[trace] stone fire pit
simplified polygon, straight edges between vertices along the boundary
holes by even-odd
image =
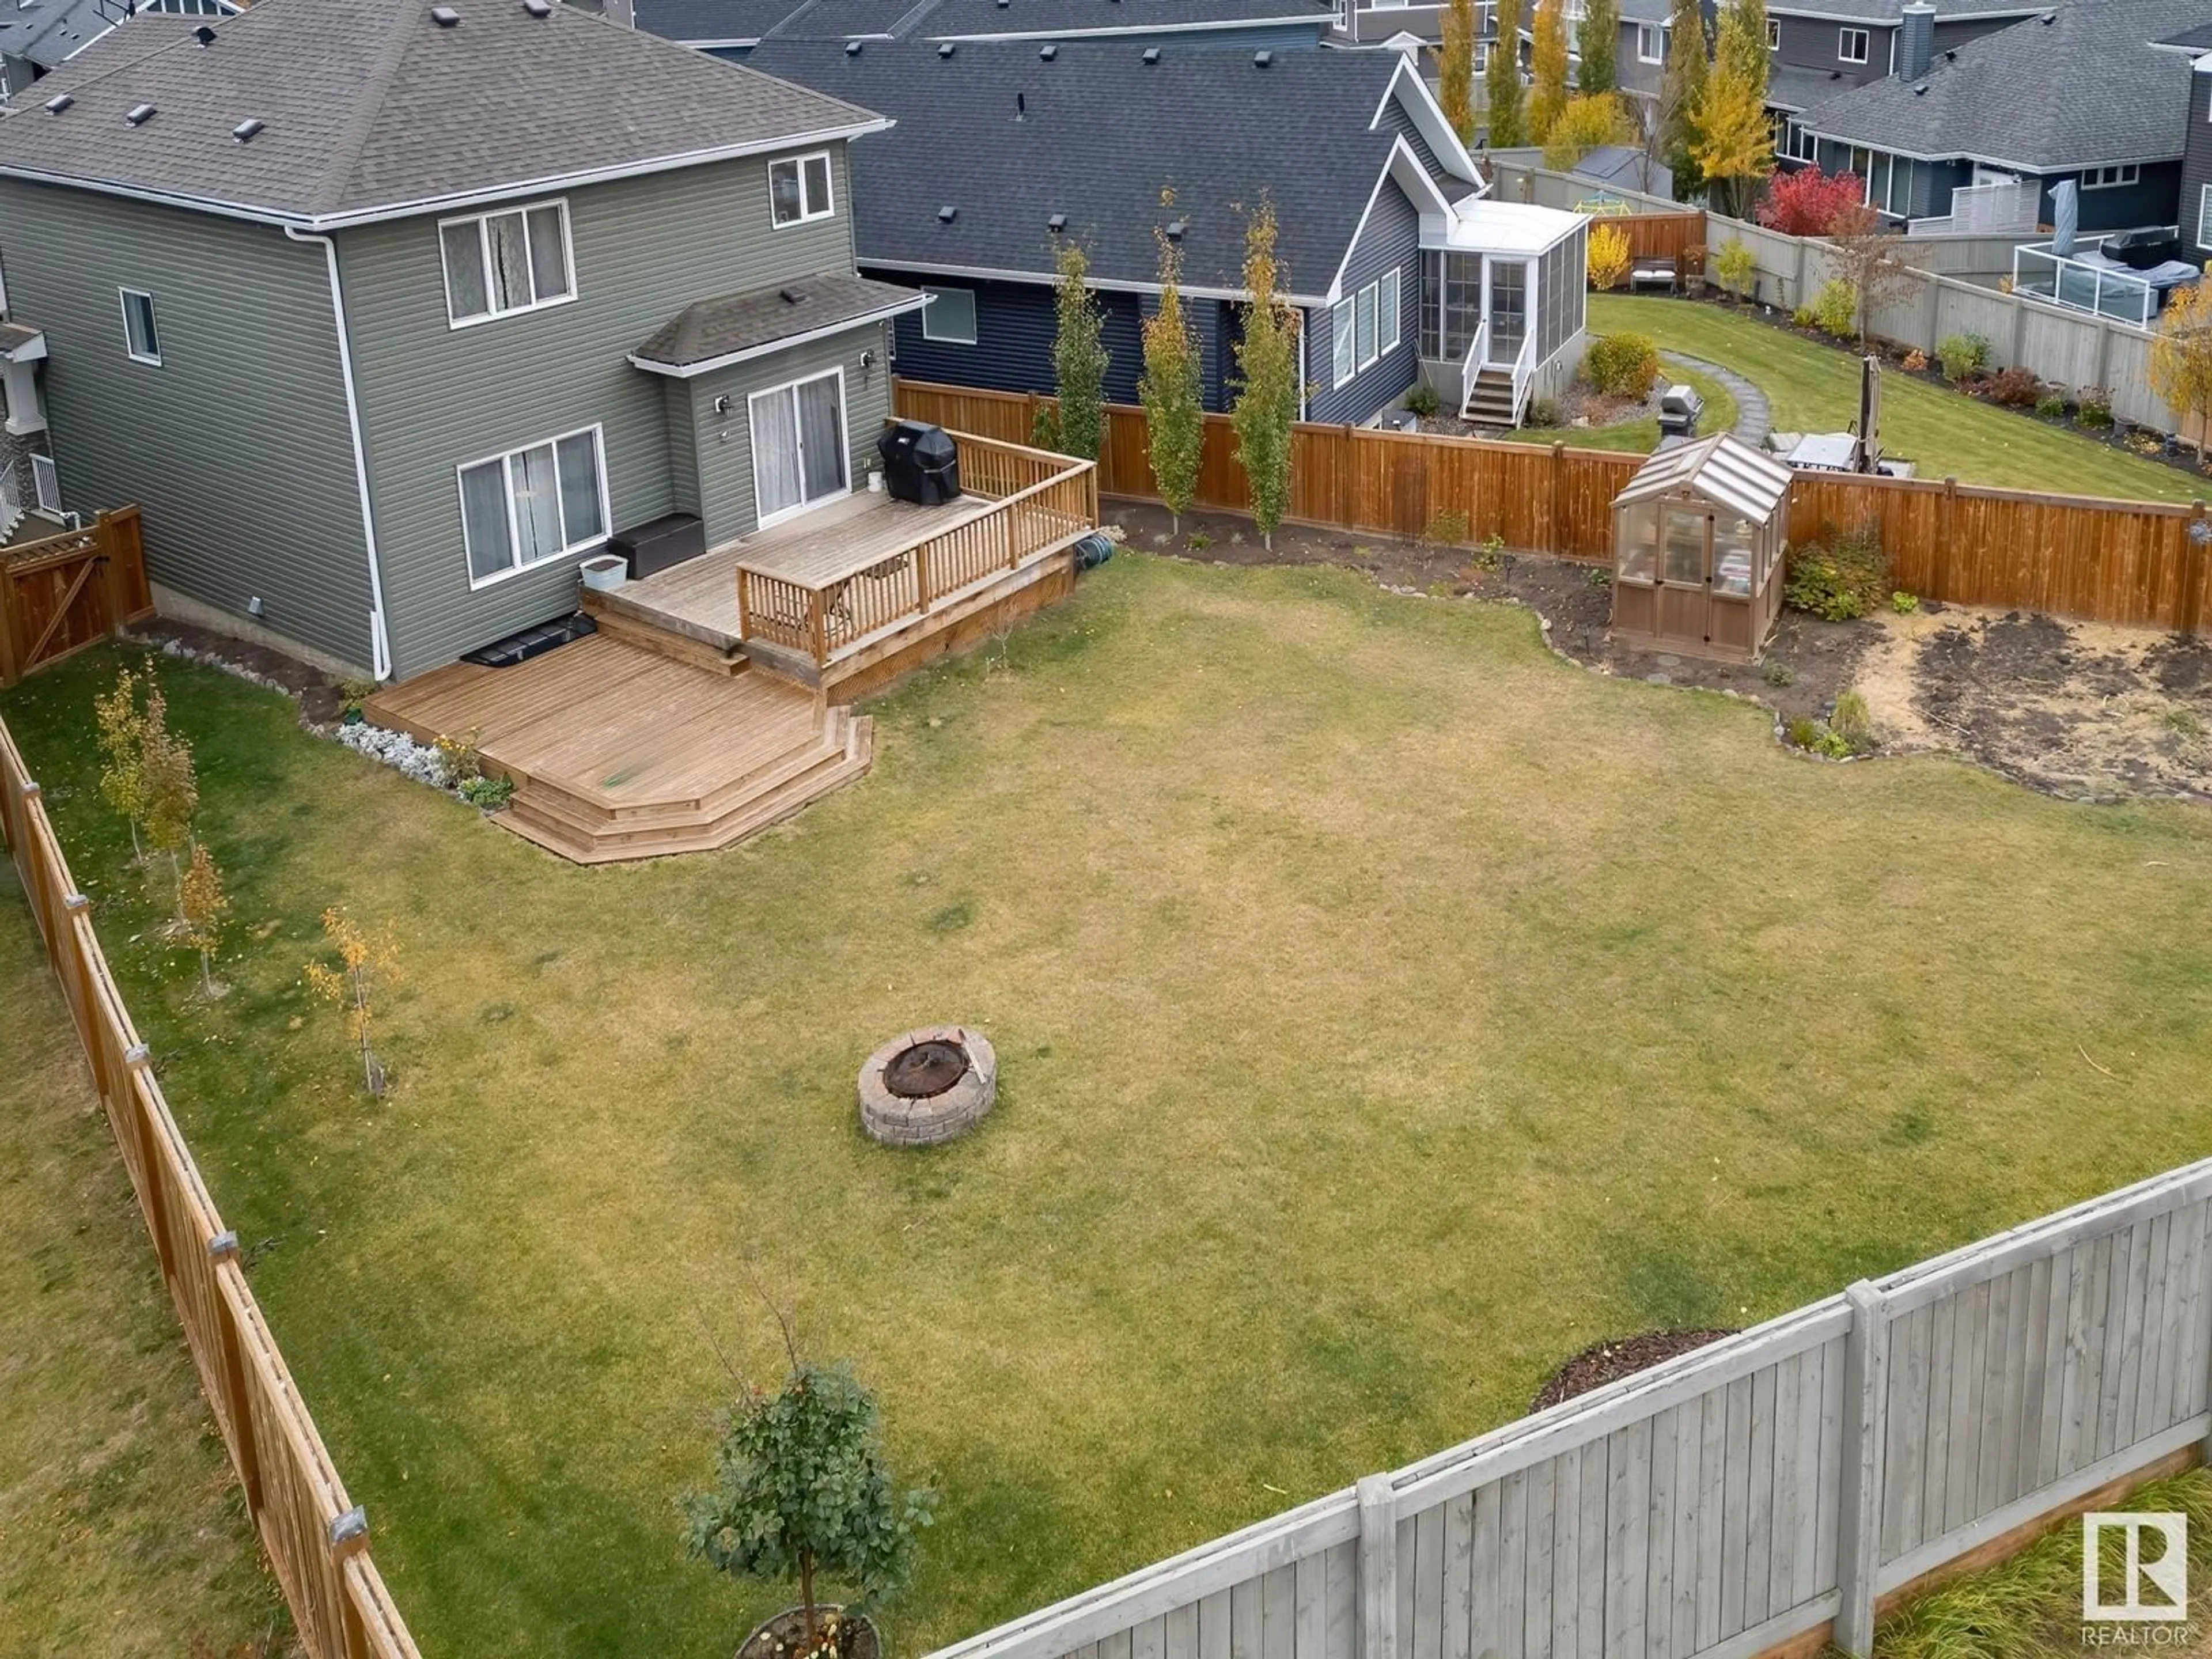
[[[857,1093],[864,1130],[878,1142],[896,1146],[928,1145],[954,1139],[981,1119],[995,1101],[997,1066],[995,1052],[988,1039],[963,1026],[939,1025],[913,1030],[890,1041],[871,1055],[860,1072]]]

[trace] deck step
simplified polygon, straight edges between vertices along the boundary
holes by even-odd
[[[595,603],[597,596],[586,594],[583,609],[593,618],[600,632],[673,660],[719,673],[735,675],[751,667],[751,659],[738,648],[724,649]]]
[[[844,723],[842,744],[811,746],[799,760],[744,798],[684,822],[675,817],[645,823],[628,823],[613,829],[587,829],[521,789],[495,823],[572,861],[586,864],[609,863],[727,848],[793,815],[811,802],[866,774],[872,762],[873,720],[862,716]]]
[[[565,789],[538,781],[518,788],[513,800],[532,818],[542,819],[576,838],[593,843],[627,843],[638,839],[698,832],[712,828],[729,814],[847,755],[848,745],[842,732],[834,740],[824,735],[785,752],[769,765],[756,769],[741,781],[720,788],[704,800],[657,803],[611,817]]]
[[[701,822],[772,787],[808,754],[843,746],[849,711],[832,708],[818,716],[817,723],[790,733],[788,741],[743,771],[700,794],[687,796],[671,794],[651,799],[614,801],[552,778],[517,775],[517,795],[526,795],[573,820],[580,829],[598,834],[671,822]]]

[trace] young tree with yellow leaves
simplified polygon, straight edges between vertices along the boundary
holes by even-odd
[[[1672,0],[1663,48],[1664,59],[1660,94],[1650,108],[1650,149],[1671,170],[1676,199],[1692,199],[1703,179],[1696,154],[1699,117],[1708,77],[1709,50],[1701,0]]]
[[[230,907],[219,872],[204,842],[196,843],[179,887],[180,941],[199,952],[203,993],[210,1001],[222,994],[211,975],[212,959],[220,945],[223,921]]]
[[[1159,253],[1159,294],[1157,309],[1142,321],[1141,338],[1143,365],[1137,386],[1145,416],[1149,464],[1163,502],[1170,509],[1174,530],[1178,534],[1180,515],[1192,506],[1202,460],[1206,428],[1199,342],[1185,317],[1181,297],[1182,252],[1177,244],[1156,228]],[[1172,208],[1173,191],[1163,191],[1162,208]]]
[[[1608,145],[1629,143],[1636,137],[1630,116],[1617,96],[1610,93],[1570,97],[1544,142],[1544,166],[1554,171],[1571,171],[1590,151]]]
[[[1763,0],[1728,0],[1719,15],[1711,70],[1696,112],[1694,155],[1705,179],[1720,190],[1731,216],[1742,217],[1749,207],[1754,188],[1772,167],[1771,126],[1765,109],[1768,75],[1765,12]]]
[[[1293,433],[1300,398],[1298,313],[1282,301],[1284,277],[1277,251],[1278,225],[1273,204],[1264,199],[1248,222],[1243,280],[1250,297],[1242,339],[1236,349],[1240,374],[1231,417],[1235,435],[1235,457],[1247,477],[1252,516],[1266,548],[1272,550],[1272,534],[1288,508],[1291,478]]]
[[[2177,412],[2197,418],[2197,452],[2200,468],[2206,459],[2206,425],[2212,422],[2212,290],[2201,282],[2175,289],[2167,301],[2150,348],[2148,372],[2152,389]]]
[[[379,988],[398,979],[398,945],[390,922],[373,934],[363,931],[341,907],[325,910],[321,920],[325,940],[335,951],[339,962],[336,969],[319,960],[307,962],[304,971],[311,994],[342,1009],[349,1036],[357,1044],[363,1066],[365,1086],[371,1097],[381,1097],[386,1087],[386,1073],[371,1045],[371,1032]]]
[[[1524,12],[1524,0],[1498,0],[1497,33],[1485,72],[1488,147],[1493,150],[1518,148],[1528,141],[1523,88],[1518,59],[1519,33]]]
[[[177,921],[181,930],[182,854],[191,843],[192,822],[198,805],[196,772],[191,744],[167,727],[166,695],[149,678],[149,689],[139,725],[138,781],[143,794],[143,817],[148,842],[167,855],[180,902]]]
[[[1441,42],[1438,57],[1438,104],[1454,131],[1463,143],[1473,143],[1477,128],[1473,83],[1477,23],[1473,0],[1449,0],[1441,21]]]
[[[1565,0],[1537,0],[1533,28],[1532,68],[1533,83],[1528,108],[1528,135],[1533,143],[1545,144],[1566,106],[1568,96],[1568,40],[1564,10]]]
[[[1616,62],[1620,21],[1619,0],[1587,0],[1584,15],[1576,30],[1576,86],[1584,97],[1618,92]]]
[[[120,670],[113,690],[94,698],[97,740],[102,763],[98,787],[103,800],[129,823],[135,863],[143,863],[144,853],[138,830],[146,810],[143,765],[143,716],[138,700],[139,678],[129,667]]]

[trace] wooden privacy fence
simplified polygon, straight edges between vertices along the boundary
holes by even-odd
[[[1878,529],[1897,587],[1926,599],[2196,633],[2212,617],[2212,525],[2204,509],[1985,489],[1942,481],[1799,471],[1793,483],[1789,538],[1799,546],[1850,528]],[[1611,501],[1647,458],[1632,454],[1302,422],[1293,428],[1291,521],[1412,538],[1458,531],[1438,516],[1464,514],[1468,541],[1498,536],[1509,547],[1596,562],[1612,559]],[[1027,435],[1037,398],[896,380],[894,407],[900,416],[996,436]],[[1110,406],[1098,486],[1107,495],[1155,500],[1141,409]],[[1196,505],[1244,512],[1250,503],[1228,416],[1208,416]]]
[[[2212,1163],[2204,1161],[1827,1299],[945,1649],[931,1659],[1740,1659],[1827,1628],[1847,1651],[1869,1651],[1876,1607],[1941,1570],[2115,1486],[2186,1464],[2212,1427]]]
[[[253,1520],[313,1659],[419,1659],[419,1653],[369,1554],[365,1514],[350,1502],[243,1273],[236,1235],[224,1227],[150,1067],[149,1049],[135,1030],[91,924],[88,903],[73,881],[39,792],[3,723],[0,723],[0,825],[67,1001],[184,1328],[187,1343]]]
[[[129,623],[151,614],[153,607],[143,561],[139,510],[132,507],[100,515],[92,526],[0,550],[0,687],[15,684],[25,674],[110,636]]]

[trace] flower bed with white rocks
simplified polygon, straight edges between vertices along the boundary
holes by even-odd
[[[416,781],[441,790],[450,790],[445,764],[434,747],[417,744],[404,732],[364,723],[339,726],[335,732],[338,743],[392,768]]]

